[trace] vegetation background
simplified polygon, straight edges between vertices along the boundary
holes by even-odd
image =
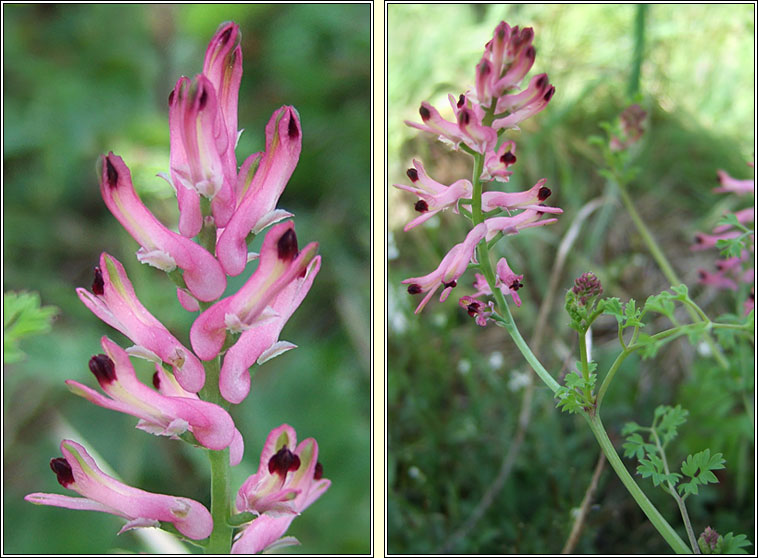
[[[34,506],[21,499],[33,491],[63,492],[48,466],[63,436],[71,436],[96,451],[127,482],[143,489],[191,497],[208,504],[208,466],[202,452],[134,430],[136,420],[95,406],[69,393],[63,382],[70,378],[93,385],[87,359],[101,351],[99,340],[103,334],[126,344],[126,339],[93,316],[77,299],[74,288],[92,283],[92,268],[103,250],[122,260],[144,305],[185,341],[192,317],[180,308],[169,280],[132,257],[138,246],[107,210],[99,195],[96,162],[100,154],[113,150],[130,165],[137,189],[145,202],[169,227],[177,223],[175,195],[155,173],[168,170],[169,142],[166,99],[179,76],[200,73],[206,46],[221,21],[233,20],[241,25],[244,69],[240,97],[238,160],[264,147],[264,127],[273,111],[285,103],[296,106],[301,117],[304,137],[301,159],[279,205],[295,213],[299,242],[319,241],[324,264],[312,290],[282,334],[300,347],[258,369],[249,398],[232,412],[246,442],[245,461],[233,470],[235,487],[257,470],[261,446],[270,429],[288,421],[302,438],[315,436],[331,489],[290,527],[304,545],[284,552],[333,553],[367,553],[370,548],[370,341],[369,337],[370,171],[370,5],[104,5],[4,5],[4,153],[3,200],[4,290],[39,291],[43,303],[60,309],[51,333],[22,343],[27,359],[4,368],[3,553],[99,554],[105,552],[151,552],[133,531],[117,537],[122,520],[103,514]],[[247,276],[239,276],[228,288],[235,291]]]
[[[584,206],[602,195],[617,200],[615,191],[597,171],[603,164],[600,150],[587,139],[603,133],[599,123],[612,120],[629,104],[628,91],[637,89],[634,78],[635,21],[640,8],[634,5],[524,5],[388,5],[389,276],[388,293],[388,552],[393,553],[553,554],[562,550],[598,459],[599,448],[582,418],[559,413],[549,391],[537,382],[528,430],[505,486],[497,492],[492,487],[518,430],[517,423],[530,370],[503,330],[495,327],[479,328],[456,303],[459,296],[471,293],[472,274],[467,275],[445,304],[433,300],[418,317],[412,313],[420,299],[409,295],[400,280],[429,273],[467,231],[465,220],[448,212],[405,234],[401,228],[414,217],[413,197],[390,186],[407,180],[405,172],[414,157],[421,159],[432,177],[445,184],[471,176],[471,157],[449,151],[432,136],[403,125],[404,120],[419,121],[418,108],[424,99],[443,110],[449,93],[456,96],[473,85],[475,67],[498,22],[534,27],[537,56],[531,75],[547,72],[557,91],[546,110],[526,122],[516,139],[518,160],[507,190],[524,190],[543,177],[554,192],[548,203],[565,209],[557,224],[522,232],[497,245],[516,272],[524,274],[523,305],[512,312],[525,339],[534,338],[537,314],[543,303],[550,304],[538,354],[548,370],[561,379],[577,354],[576,337],[563,310],[564,293],[582,272],[593,270],[602,280],[606,295],[640,301],[669,287],[620,204],[612,200],[583,221],[575,244],[558,276],[558,290],[548,293],[557,247]],[[754,201],[713,193],[718,168],[738,178],[751,177],[755,137],[755,5],[676,5],[647,6],[639,88],[648,117],[648,130],[634,162],[642,171],[629,189],[637,207],[679,275],[711,318],[727,312],[741,313],[740,301],[731,293],[697,285],[697,269],[712,267],[716,252],[691,252],[695,232],[709,231],[725,211],[738,209]],[[706,447],[724,454],[728,465],[716,484],[687,501],[696,533],[710,525],[720,533],[746,533],[755,545],[754,346],[729,350],[730,371],[721,370],[681,339],[650,360],[629,359],[619,371],[604,403],[604,422],[619,450],[626,421],[650,424],[655,406],[681,404],[691,415],[668,453],[671,465]],[[607,465],[574,553],[653,554],[671,552]],[[606,371],[617,348],[615,323],[599,321],[594,328],[595,358]],[[675,503],[647,480],[637,477],[644,491],[684,537]],[[488,496],[493,502],[473,527],[467,525]],[[633,472],[637,463],[624,460]]]

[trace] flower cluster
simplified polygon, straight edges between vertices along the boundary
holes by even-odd
[[[238,91],[243,73],[239,26],[230,22],[221,25],[207,48],[202,73],[193,78],[181,77],[169,97],[170,172],[162,175],[175,190],[179,209],[178,234],[163,225],[137,197],[129,169],[121,157],[110,153],[100,160],[100,191],[107,207],[139,245],[138,260],[166,272],[177,285],[177,299],[188,312],[200,312],[189,331],[190,346],[182,342],[141,304],[122,264],[107,252],[101,255],[90,290],[77,288],[80,300],[98,317],[135,343],[126,350],[103,336],[103,353],[93,356],[88,364],[103,393],[75,381],[66,381],[70,390],[97,405],[137,417],[137,428],[155,435],[181,439],[213,451],[227,451],[231,467],[242,462],[244,440],[228,411],[229,403],[241,403],[251,391],[249,369],[296,346],[278,338],[285,324],[307,295],[320,268],[317,242],[299,249],[293,221],[283,221],[293,215],[275,206],[298,161],[302,138],[298,112],[288,105],[275,110],[265,130],[265,151],[250,155],[238,169],[236,156]],[[293,542],[291,537],[281,539],[293,519],[330,487],[318,459],[318,446],[311,437],[298,445],[295,430],[286,424],[273,429],[264,446],[259,471],[244,482],[236,499],[237,512],[250,514],[231,549],[235,553],[251,553]],[[169,523],[187,539],[204,540],[214,531],[214,518],[201,503],[185,498],[149,493],[126,485],[102,472],[83,446],[65,439],[60,446],[63,456],[51,460],[51,467],[63,487],[79,493],[83,498],[37,493],[26,496],[29,502],[75,509],[105,511],[128,519],[123,530]],[[239,275],[251,260],[258,260],[256,269],[238,292],[223,297],[228,277]],[[129,357],[145,358],[156,365],[151,387],[142,383],[135,373]],[[248,240],[267,229],[259,254],[248,254]]]
[[[507,192],[494,189],[482,192],[484,187],[508,182],[517,159],[515,142],[505,138],[506,131],[518,128],[518,124],[544,109],[556,90],[545,73],[533,76],[522,90],[521,83],[534,64],[536,52],[532,44],[534,35],[532,28],[511,27],[502,21],[496,28],[476,69],[474,87],[457,98],[449,94],[452,120],[448,120],[428,102],[422,102],[419,112],[423,123],[405,121],[408,126],[437,135],[441,141],[472,156],[475,160],[472,181],[461,179],[447,185],[430,178],[421,161],[414,159],[412,167],[406,172],[411,184],[393,184],[396,188],[410,192],[418,198],[414,206],[419,215],[404,227],[408,231],[447,209],[470,218],[473,226],[463,241],[451,248],[436,270],[426,275],[404,280],[410,294],[425,294],[415,311],[419,313],[442,286],[440,301],[445,301],[471,263],[477,264],[476,250],[480,243],[489,242],[498,236],[515,234],[526,228],[545,225],[557,221],[544,216],[562,214],[561,208],[545,206],[545,202],[551,194],[544,178],[527,190],[519,192]],[[460,299],[460,304],[482,327],[493,312],[493,306],[476,298],[483,295],[492,295],[494,287],[512,298],[517,307],[522,303],[517,292],[522,286],[523,275],[516,275],[503,257],[498,263],[493,285],[481,274],[476,274],[475,293]]]
[[[754,210],[752,206],[734,212],[734,221],[730,224],[724,223],[715,227],[711,234],[697,233],[695,237],[695,244],[691,246],[691,250],[703,250],[720,247],[719,241],[743,238],[747,241],[740,244],[736,251],[729,251],[726,257],[719,258],[715,264],[715,272],[699,268],[698,273],[700,283],[712,286],[718,289],[726,289],[737,291],[740,284],[753,285],[755,275],[754,266],[754,226],[747,227],[754,222]],[[748,195],[754,194],[754,180],[737,180],[724,171],[719,169],[718,178],[721,186],[714,189],[715,192]],[[743,311],[747,315],[754,307],[754,285],[745,300]]]

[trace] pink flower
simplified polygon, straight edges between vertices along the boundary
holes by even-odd
[[[419,313],[435,293],[440,286],[444,287],[439,301],[444,302],[452,289],[457,285],[457,281],[465,272],[469,264],[473,259],[476,246],[482,239],[487,231],[486,223],[480,223],[468,233],[464,242],[457,244],[449,251],[435,271],[425,276],[406,279],[402,283],[409,284],[407,291],[411,294],[427,293],[414,312]]]
[[[82,288],[76,290],[81,301],[99,318],[131,339],[137,346],[131,353],[153,360],[166,362],[171,365],[179,383],[189,392],[197,392],[203,387],[205,380],[205,372],[202,364],[196,356],[179,342],[139,301],[121,263],[104,252],[100,258],[100,266],[95,268],[95,278],[90,292]]]
[[[238,537],[232,548],[232,553],[248,554],[265,548],[285,533],[292,520],[309,506],[329,488],[331,481],[323,478],[323,470],[318,460],[318,445],[312,437],[297,444],[296,432],[291,426],[284,424],[269,433],[262,452],[258,472],[247,479],[239,489],[236,500],[236,506],[239,512],[249,511],[261,516],[253,521]],[[256,525],[261,518],[268,516],[279,521],[266,520]]]
[[[480,179],[483,181],[488,181],[497,180],[503,182],[508,182],[513,172],[507,169],[514,164],[517,159],[515,155],[516,144],[512,141],[505,141],[498,149],[489,151],[485,154],[484,167]]]
[[[538,212],[545,210],[546,206],[542,205],[545,200],[552,194],[551,190],[545,186],[546,179],[540,179],[533,187],[526,191],[513,193],[497,191],[484,192],[482,195],[482,211],[485,213],[499,208],[508,211],[520,209],[530,209]],[[557,208],[547,208],[552,213]]]
[[[459,305],[467,310],[469,316],[473,317],[478,325],[482,327],[486,326],[487,321],[494,312],[494,304],[491,300],[487,304],[471,296],[464,296],[459,299]],[[477,277],[483,277],[478,274]]]
[[[754,193],[755,182],[753,179],[739,180],[732,177],[729,174],[722,170],[718,170],[717,173],[721,186],[714,189],[714,192],[720,192],[742,194],[750,194]]]
[[[265,237],[262,245],[258,267],[251,277],[237,293],[218,302],[200,314],[191,327],[190,340],[197,355],[204,360],[211,360],[219,354],[226,338],[226,331],[240,333],[257,325],[265,319],[269,319],[277,315],[269,309],[277,295],[291,283],[304,274],[310,263],[316,256],[318,243],[312,242],[299,252],[293,222],[284,222],[276,225],[269,230]]]
[[[431,104],[423,102],[419,111],[423,124],[419,124],[408,121],[404,123],[425,132],[438,134],[439,139],[450,143],[457,149],[458,145],[462,142],[475,152],[483,153],[497,142],[497,135],[496,131],[482,123],[483,112],[478,108],[466,102],[464,95],[456,104],[451,96],[451,101],[456,117],[456,123],[445,120]]]
[[[266,154],[253,154],[246,160],[239,172],[236,188],[237,209],[220,235],[217,246],[217,255],[226,273],[232,276],[239,275],[244,269],[247,262],[247,237],[252,231],[255,235],[269,225],[290,216],[288,212],[275,209],[278,200],[297,164],[301,150],[302,136],[298,114],[293,107],[285,106],[274,112],[266,127]]]
[[[270,306],[273,317],[243,331],[236,343],[225,354],[220,374],[219,388],[222,396],[231,403],[241,403],[250,391],[250,367],[257,363],[259,365],[295,347],[293,343],[278,340],[280,333],[290,317],[299,306],[309,291],[320,268],[321,258],[316,255],[305,270],[305,275],[297,277],[272,299]]]
[[[204,223],[200,205],[200,196],[211,200],[215,224],[222,227],[227,223],[234,209],[234,198],[233,185],[236,180],[236,160],[234,156],[234,144],[236,132],[230,135],[226,130],[224,118],[219,106],[214,85],[208,78],[201,74],[192,81],[185,77],[180,78],[169,97],[169,120],[171,144],[170,155],[171,183],[175,188],[180,211],[179,230],[186,237],[193,237],[199,233]]]
[[[152,493],[128,486],[105,474],[81,445],[70,440],[64,440],[59,447],[64,457],[51,460],[51,468],[56,474],[61,485],[80,494],[84,498],[76,498],[57,494],[35,493],[26,496],[25,500],[35,504],[56,506],[71,509],[98,511],[114,514],[129,520],[119,533],[138,527],[158,527],[162,521],[173,524],[178,531],[190,539],[199,540],[209,536],[213,528],[212,516],[203,505],[191,499]]]
[[[517,307],[521,307],[521,299],[517,292],[523,285],[521,281],[523,280],[523,275],[517,275],[512,271],[507,262],[506,258],[501,258],[496,265],[496,287],[500,289],[504,296],[510,295]],[[474,287],[477,292],[471,296],[476,297],[483,295],[493,295],[486,278],[480,274],[475,274],[475,279]]]
[[[516,87],[530,70],[535,60],[536,51],[532,45],[534,34],[532,28],[526,28],[519,30],[518,26],[511,28],[506,22],[500,22],[494,31],[493,39],[488,42],[482,59],[477,67],[477,84],[476,88],[478,101],[485,107],[489,107],[493,99],[497,99],[509,90]]]
[[[538,209],[526,209],[517,215],[509,217],[495,217],[485,220],[483,224],[486,226],[486,240],[489,241],[499,232],[506,234],[515,234],[525,228],[547,225],[556,222],[556,218],[541,219],[545,213],[554,214],[558,214],[562,213],[562,209],[554,207],[538,206]]]
[[[226,278],[220,265],[209,252],[188,238],[170,231],[156,219],[152,213],[142,204],[134,189],[129,170],[121,158],[112,153],[102,158],[101,193],[108,208],[124,227],[141,246],[137,253],[138,260],[170,273],[177,267],[183,270],[183,279],[192,295],[203,301],[210,301],[219,297],[226,288]]]
[[[459,180],[448,186],[431,179],[427,174],[421,162],[414,158],[413,162],[414,168],[408,169],[407,174],[413,185],[393,184],[397,188],[408,191],[419,197],[419,201],[415,205],[415,209],[422,214],[403,227],[406,232],[411,229],[421,224],[436,214],[448,208],[452,208],[457,213],[456,203],[461,199],[472,197],[473,187],[470,181],[463,179]]]
[[[100,342],[106,354],[94,355],[89,362],[90,371],[94,374],[106,396],[74,380],[66,380],[67,385],[72,392],[83,397],[96,405],[141,418],[137,427],[151,434],[175,438],[187,431],[191,432],[199,443],[208,449],[221,450],[229,446],[234,438],[235,429],[234,422],[226,411],[218,405],[194,398],[167,396],[157,392],[140,382],[137,378],[126,351],[104,336]],[[157,369],[162,369],[161,364],[156,364]]]

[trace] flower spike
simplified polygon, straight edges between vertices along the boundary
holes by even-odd
[[[210,253],[199,245],[184,237],[169,230],[157,220],[153,214],[145,207],[135,192],[128,167],[124,163],[122,159],[111,152],[102,159],[101,192],[105,202],[110,211],[141,246],[136,255],[140,261],[169,272],[178,267],[184,271],[183,278],[190,292],[198,299],[207,302],[218,298],[223,292],[226,286],[226,278],[220,265]]]
[[[138,527],[158,527],[160,522],[172,523],[179,532],[192,540],[200,540],[209,536],[213,528],[212,516],[203,505],[191,499],[147,492],[127,485],[105,474],[81,445],[70,440],[64,440],[60,446],[63,457],[51,460],[51,468],[56,474],[61,485],[80,494],[84,498],[75,498],[58,494],[34,493],[26,496],[25,500],[38,505],[48,505],[72,509],[99,511],[121,516],[129,520],[119,533]]]

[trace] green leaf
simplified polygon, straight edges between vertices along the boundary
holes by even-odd
[[[643,438],[638,433],[634,433],[631,435],[626,437],[627,441],[623,444],[624,452],[624,457],[636,457],[639,462],[645,455],[645,444]]]
[[[39,294],[35,292],[6,292],[3,297],[3,359],[5,364],[22,360],[25,356],[18,346],[20,340],[26,337],[43,334],[50,331],[53,318],[58,312],[58,308],[51,306],[41,307]]]
[[[643,308],[643,313],[654,312],[664,315],[673,321],[673,317],[675,309],[674,303],[672,300],[672,296],[669,292],[665,291],[656,295],[652,295],[648,297]]]
[[[656,430],[660,433],[664,446],[669,442],[676,437],[678,427],[685,423],[689,412],[678,405],[676,407],[664,406],[659,406],[656,410],[655,414],[656,418],[661,418]]]
[[[752,543],[748,540],[746,535],[740,534],[735,536],[731,531],[725,535],[719,538],[716,547],[717,554],[747,554],[747,551],[743,550],[743,547],[752,546]]]
[[[621,324],[623,320],[623,310],[622,305],[619,299],[615,297],[604,299],[603,314],[606,314],[615,316],[619,324]]]

